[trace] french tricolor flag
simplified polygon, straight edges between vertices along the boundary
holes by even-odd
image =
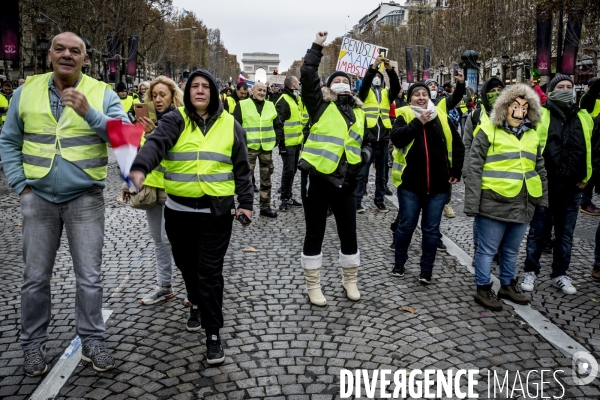
[[[140,124],[123,124],[122,120],[118,119],[108,119],[107,126],[108,136],[120,169],[121,177],[130,187],[135,189],[129,178],[130,169],[139,149],[142,136],[144,132],[144,126]]]

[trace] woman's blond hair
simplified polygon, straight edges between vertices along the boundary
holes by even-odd
[[[144,102],[148,103],[152,101],[152,90],[157,84],[161,83],[167,86],[171,92],[172,96],[172,106],[176,108],[180,107],[184,105],[183,99],[183,95],[181,91],[173,80],[165,76],[161,75],[152,80],[148,89],[144,95]]]

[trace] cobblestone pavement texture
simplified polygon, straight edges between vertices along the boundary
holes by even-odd
[[[206,364],[204,334],[186,332],[187,309],[183,304],[185,293],[179,270],[174,273],[175,300],[151,306],[140,305],[140,299],[152,288],[155,277],[153,248],[144,213],[116,201],[121,186],[112,154],[105,196],[106,202],[106,233],[103,264],[104,307],[114,311],[107,323],[106,344],[117,361],[116,369],[103,373],[95,372],[88,364],[80,363],[56,398],[123,399],[339,399],[340,369],[480,369],[478,392],[486,399],[488,373],[509,371],[511,380],[531,370],[564,370],[558,376],[566,391],[564,399],[600,399],[598,379],[588,386],[573,386],[571,361],[545,340],[507,305],[499,312],[487,311],[473,302],[474,282],[466,267],[445,252],[438,253],[431,286],[418,284],[420,236],[416,231],[404,279],[389,276],[393,261],[389,226],[396,212],[378,213],[372,203],[373,171],[363,204],[368,211],[357,218],[361,264],[359,276],[360,302],[350,302],[345,295],[337,262],[339,244],[333,219],[329,219],[324,245],[323,291],[329,302],[326,309],[310,305],[305,293],[300,260],[304,231],[302,208],[291,209],[274,220],[256,217],[247,230],[236,223],[225,263],[224,327],[221,332],[226,353],[225,363],[217,367]],[[27,378],[22,371],[23,357],[19,342],[20,324],[20,288],[22,283],[21,218],[18,196],[9,189],[4,175],[0,173],[0,268],[5,290],[0,308],[0,399],[28,399],[44,377]],[[599,284],[591,281],[595,230],[599,219],[581,214],[578,222],[570,273],[579,291],[575,296],[564,295],[550,286],[548,274],[542,274],[531,305],[600,359]],[[46,359],[52,368],[74,336],[74,303],[75,283],[65,235],[62,239],[52,278],[53,305]],[[471,220],[462,214],[462,184],[458,184],[452,201],[458,217],[442,220],[442,232],[471,254]],[[274,192],[281,177],[281,160],[275,154]],[[561,387],[550,383],[543,395],[560,395]],[[404,306],[416,308],[416,314],[402,310]],[[293,193],[299,198],[298,178]],[[250,245],[258,252],[242,251]],[[273,192],[273,207],[279,205]],[[545,267],[551,260],[544,255]]]

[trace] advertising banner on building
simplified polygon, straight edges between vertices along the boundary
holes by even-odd
[[[551,52],[552,40],[552,20],[551,13],[544,11],[538,11],[537,16],[537,35],[536,39],[537,57],[537,65],[540,75],[549,76],[552,72]]]
[[[407,81],[408,83],[412,83],[414,82],[413,73],[413,66],[412,51],[412,47],[407,45],[406,50],[406,73]]]
[[[575,74],[575,67],[577,59],[577,55],[582,27],[583,17],[583,10],[578,7],[572,7],[569,12],[566,32],[563,49],[562,59],[560,68],[560,72],[564,74],[571,75]]]

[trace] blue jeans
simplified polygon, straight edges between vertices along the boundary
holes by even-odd
[[[422,254],[420,264],[422,271],[429,272],[433,271],[433,266],[437,250],[437,246],[440,236],[439,227],[444,206],[447,202],[448,194],[419,195],[399,187],[397,192],[401,214],[395,238],[395,263],[403,266],[408,258],[408,248],[411,242],[413,234],[418,222],[419,215],[422,211],[421,227],[422,235]]]
[[[549,186],[549,206],[547,210],[536,208],[527,239],[527,254],[524,271],[539,274],[541,267],[539,260],[544,246],[544,232],[549,221],[553,220],[555,233],[555,239],[553,251],[552,278],[566,275],[570,263],[573,240],[573,235],[576,224],[583,191],[577,187],[557,189]]]
[[[172,271],[173,273],[171,252],[166,244],[166,237],[164,217],[164,204],[157,203],[154,207],[146,210],[146,214],[149,228],[149,232],[154,242],[154,247],[156,259],[157,282],[164,286],[170,286],[172,281]]]
[[[500,253],[499,266],[499,277],[501,284],[505,286],[510,284],[516,273],[516,263],[520,245],[524,237],[527,227],[527,223],[513,223],[500,221],[481,216],[476,216],[474,222],[477,232],[486,232],[477,236],[477,249],[475,255],[475,277],[476,285],[481,286],[489,284],[491,280],[491,265],[495,254]]]
[[[20,195],[21,207],[23,218],[22,230],[23,252],[25,265],[23,286],[21,292],[21,343],[23,350],[37,348],[48,340],[47,330],[51,316],[51,288],[50,281],[64,226],[66,232],[76,280],[75,315],[76,331],[84,344],[104,341],[105,326],[102,316],[102,301],[103,291],[101,278],[102,251],[104,235],[104,201],[102,189],[92,189],[83,195],[64,203],[52,203],[31,192]]]
[[[387,164],[389,155],[387,142],[377,142],[371,159],[369,162],[362,166],[357,176],[357,185],[355,194],[356,196],[357,205],[361,203],[366,191],[366,187],[368,180],[369,169],[374,161],[376,168],[376,175],[374,201],[375,204],[380,204],[384,202],[385,195],[385,191],[387,184],[387,173],[388,169]]]

